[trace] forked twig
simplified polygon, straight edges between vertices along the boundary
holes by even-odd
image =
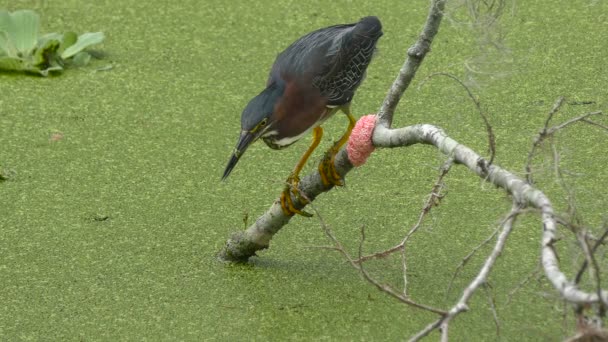
[[[528,154],[526,165],[525,164],[526,179],[528,183],[533,184],[532,173],[532,160],[536,153],[536,151],[545,140],[553,136],[557,132],[569,126],[578,122],[582,122],[608,130],[608,128],[602,125],[589,120],[588,117],[599,115],[603,115],[602,111],[589,112],[561,123],[561,124],[549,127],[549,125],[555,114],[558,112],[565,102],[565,97],[559,97],[549,112],[543,128],[539,131],[538,135],[534,138],[534,142]]]
[[[361,263],[373,259],[384,258],[395,252],[403,249],[408,240],[420,227],[424,219],[430,212],[432,208],[438,205],[445,195],[440,193],[444,185],[443,180],[450,170],[453,164],[453,158],[448,158],[444,163],[440,169],[440,173],[430,192],[430,193],[422,208],[417,221],[410,229],[400,243],[386,250],[363,256],[356,260],[357,263]]]
[[[606,221],[605,221],[603,225],[603,228],[604,232],[590,249],[589,253],[593,255],[596,251],[599,246],[602,245],[608,236],[608,225]],[[583,274],[586,270],[588,266],[588,260],[586,257],[586,259],[581,266],[574,280],[574,284],[579,284],[581,280]]]
[[[393,288],[386,284],[382,284],[375,279],[363,268],[361,264],[357,263],[355,259],[351,257],[344,247],[335,236],[319,212],[314,205],[309,205],[314,212],[325,234],[335,245],[335,249],[343,255],[351,265],[354,268],[359,271],[365,280],[372,284],[381,291],[384,292],[403,303],[411,306],[420,309],[432,312],[442,316],[448,314],[443,310],[426,305],[418,303],[410,299],[396,291]],[[359,254],[361,252],[365,236],[363,227],[362,229],[362,238],[359,245]]]

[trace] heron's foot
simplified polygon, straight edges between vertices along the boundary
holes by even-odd
[[[294,202],[294,197],[299,203],[306,205],[309,201],[301,195],[298,188],[299,182],[299,176],[291,174],[286,182],[287,184],[284,189],[281,195],[280,200],[281,206],[283,213],[287,216],[292,216],[295,214],[301,215],[307,217],[312,217],[313,215],[305,211],[303,211],[295,207]]]
[[[318,170],[320,174],[322,181],[325,187],[334,186],[344,186],[344,182],[342,177],[340,176],[335,168],[335,158],[339,150],[335,145],[327,151],[323,159],[319,165]]]

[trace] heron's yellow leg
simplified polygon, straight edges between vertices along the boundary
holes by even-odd
[[[323,161],[319,165],[319,171],[322,181],[325,186],[334,185],[342,186],[343,182],[341,176],[337,172],[334,165],[335,157],[343,145],[347,143],[351,133],[356,123],[356,120],[350,111],[349,106],[342,108],[342,109],[349,120],[349,123],[346,131],[342,137],[327,151]]]
[[[319,144],[321,140],[323,135],[323,131],[322,127],[318,126],[313,129],[313,140],[311,144],[307,150],[302,156],[299,161],[296,165],[290,177],[296,180],[296,182],[299,182],[299,174],[305,165],[309,157]]]
[[[309,157],[319,144],[323,135],[323,130],[320,126],[313,128],[313,141],[309,147],[299,160],[286,182],[287,184],[281,195],[281,206],[285,215],[290,216],[297,214],[309,217],[313,215],[295,208],[291,194],[292,193],[302,202],[306,203],[307,201],[299,195],[298,188],[299,180],[299,173],[304,167]]]

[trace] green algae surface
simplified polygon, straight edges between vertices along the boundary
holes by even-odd
[[[0,7],[12,11],[31,7],[40,14],[43,32],[103,31],[107,39],[97,47],[106,56],[86,66],[46,78],[19,74],[0,74],[0,329],[0,341],[74,340],[393,341],[406,339],[435,319],[434,315],[401,305],[364,282],[335,252],[310,247],[328,245],[317,219],[294,218],[249,265],[225,265],[215,257],[231,233],[244,228],[276,199],[286,178],[310,137],[283,151],[273,151],[259,143],[252,146],[226,182],[219,180],[237,137],[242,107],[263,88],[273,58],[293,40],[314,29],[371,15],[380,17],[385,27],[378,54],[351,107],[357,116],[376,112],[426,18],[428,1],[183,1],[162,4],[137,1],[1,1]],[[505,12],[501,28],[506,50],[497,55],[484,53],[474,31],[462,22],[463,10],[452,7],[429,54],[396,113],[394,126],[428,122],[443,127],[453,138],[487,155],[483,123],[463,90],[448,78],[434,78],[418,88],[423,77],[442,70],[469,80],[489,116],[497,137],[497,164],[521,175],[532,140],[558,95],[566,96],[569,102],[555,119],[560,122],[592,110],[608,110],[607,41],[603,35],[608,29],[608,5],[601,1],[553,1],[552,3],[522,2]],[[320,196],[314,204],[347,248],[357,249],[361,225],[367,228],[366,252],[395,245],[416,219],[443,159],[426,145],[404,149],[376,151],[367,164],[347,175],[347,186]],[[458,299],[458,290],[472,279],[483,258],[474,258],[446,294],[447,285],[459,261],[488,235],[511,204],[503,192],[487,185],[460,166],[447,176],[448,195],[411,241],[409,251],[408,293],[417,301],[446,309]],[[558,340],[572,333],[571,326],[562,323],[563,306],[546,280],[533,278],[509,300],[508,294],[538,266],[541,228],[537,219],[523,219],[513,234],[489,279],[500,323],[498,330],[504,340]],[[576,186],[578,209],[588,225],[599,226],[608,198],[600,185],[607,181],[606,139],[600,130],[582,126],[560,135],[558,148]],[[459,341],[496,340],[497,332],[486,291],[480,290],[469,304],[471,309],[450,324],[450,336]],[[552,180],[549,159],[537,158],[539,187],[546,190],[560,210],[565,208],[564,195]],[[368,269],[382,281],[401,285],[401,268],[396,258],[371,264]],[[340,136],[348,121],[339,115],[327,121],[322,150]],[[570,274],[582,260],[566,243],[561,251],[563,268]],[[494,62],[495,73],[478,73],[479,61]],[[318,150],[305,170],[312,170],[322,151]]]

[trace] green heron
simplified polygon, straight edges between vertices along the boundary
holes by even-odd
[[[272,149],[282,149],[294,143],[310,131],[313,130],[313,141],[296,165],[287,181],[287,185],[281,196],[281,206],[286,215],[291,216],[296,213],[307,216],[311,215],[295,208],[291,196],[290,191],[302,201],[297,190],[300,172],[307,160],[322,138],[323,130],[320,126],[325,120],[340,110],[344,112],[349,120],[347,131],[327,152],[319,167],[321,179],[325,186],[342,185],[342,181],[334,166],[335,155],[347,141],[356,121],[349,108],[355,92],[365,76],[365,72],[373,56],[378,39],[382,36],[382,28],[378,17],[364,17],[358,23],[331,26],[314,31],[300,38],[278,55],[272,67],[265,89],[248,103],[241,115],[241,133],[233,153],[225,169],[222,180],[226,179],[250,144],[261,138]]]

